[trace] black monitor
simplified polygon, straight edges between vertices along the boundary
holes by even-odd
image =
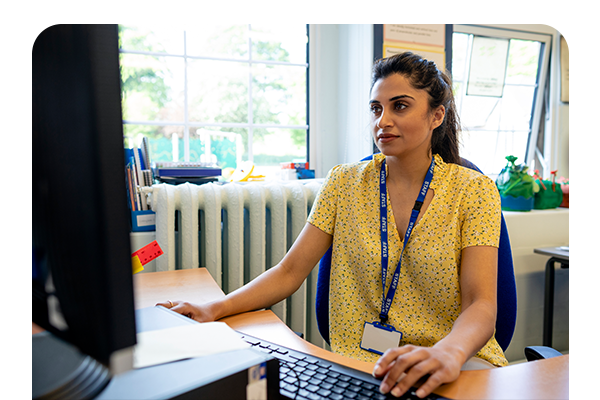
[[[118,29],[116,25],[57,25],[48,28],[39,35],[33,47],[32,58],[32,112],[33,124],[32,147],[32,227],[33,237],[32,310],[33,322],[46,330],[44,342],[33,339],[33,385],[57,379],[64,348],[74,348],[76,353],[81,355],[81,365],[74,371],[62,373],[73,375],[85,370],[97,374],[92,377],[74,377],[96,384],[96,389],[86,389],[86,397],[92,397],[106,385],[111,374],[131,369],[136,334],[132,270],[129,234],[130,229],[126,193],[118,44]],[[40,360],[47,360],[47,365],[39,364]]]

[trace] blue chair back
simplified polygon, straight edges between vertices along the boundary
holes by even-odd
[[[512,255],[509,237],[504,217],[502,215],[498,257],[497,300],[497,316],[495,337],[501,348],[506,351],[513,337],[516,322],[517,306],[517,296]],[[316,309],[316,317],[319,331],[324,340],[329,344],[329,295],[331,264],[332,247],[330,247],[320,261],[318,274],[315,305]],[[467,160],[463,159],[463,166],[481,172],[474,164]],[[364,161],[372,159],[372,155],[360,160]]]

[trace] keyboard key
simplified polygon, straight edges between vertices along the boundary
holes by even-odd
[[[362,382],[361,386],[365,389],[370,391],[374,389],[377,386],[366,382]]]
[[[332,392],[339,394],[341,394],[345,392],[345,388],[342,388],[338,386],[334,386],[331,390],[332,390]]]
[[[339,381],[335,378],[333,378],[328,376],[324,381],[324,382],[334,385]]]
[[[320,380],[323,380],[327,378],[327,375],[321,374],[322,373],[317,373],[313,376],[316,378]]]
[[[296,394],[295,390],[292,392],[285,389],[280,388],[280,394],[288,398],[295,398]]]
[[[331,368],[331,364],[327,362],[322,360],[319,360],[315,363],[318,365],[325,368]]]
[[[322,381],[318,379],[313,378],[308,381],[308,382],[314,385],[316,385],[320,386],[322,382]]]
[[[357,392],[361,391],[361,390],[360,386],[352,385],[352,384],[346,389],[353,391],[353,392]]]
[[[305,390],[315,393],[313,392],[317,392],[320,389],[319,386],[312,384],[306,385]]]
[[[298,380],[299,379],[293,378],[295,377],[288,376],[287,378],[283,379],[283,383],[284,382],[288,384],[296,385]]]
[[[305,367],[308,369],[314,371],[318,371],[316,370],[321,369],[320,367],[314,364],[309,364]]]
[[[303,375],[312,376],[313,376],[318,372],[310,370],[306,370],[302,372]]]
[[[349,385],[350,387],[350,383],[341,381],[338,381],[336,384],[336,386],[340,387],[344,389],[346,389]]]

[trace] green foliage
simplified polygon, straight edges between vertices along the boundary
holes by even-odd
[[[128,119],[130,112],[129,108],[128,97],[133,95],[138,94],[149,101],[150,105],[145,109],[147,113],[145,120],[154,120],[160,111],[169,101],[168,87],[166,83],[164,74],[167,70],[153,66],[144,67],[132,66],[126,61],[131,57],[135,57],[137,61],[145,58],[154,60],[154,64],[160,65],[160,61],[158,57],[152,56],[147,56],[120,54],[120,61],[121,85],[121,94],[124,119]],[[158,52],[165,50],[159,46],[153,46],[148,39],[149,32],[142,32],[137,28],[127,26],[119,25],[119,44],[120,48],[133,49],[140,51]],[[139,133],[141,127],[137,129],[132,127],[131,135],[134,135]]]
[[[123,114],[125,119],[156,121],[178,112],[177,107],[182,107],[178,96],[169,85],[171,74],[162,56],[121,53],[121,75]],[[196,87],[190,88],[188,103],[191,121],[206,121],[220,123],[248,123],[248,74],[236,74],[217,76],[205,73],[199,61],[195,71]],[[304,125],[304,115],[285,116],[283,120],[277,105],[290,103],[294,92],[295,82],[290,83],[286,77],[277,75],[277,66],[268,65],[257,69],[252,74],[252,104],[253,122],[263,124],[284,124]],[[222,57],[243,59],[248,57],[248,25],[231,25],[205,35],[194,48],[197,54],[207,54]],[[158,53],[165,51],[150,31],[135,27],[119,25],[119,44],[122,49]],[[133,138],[142,134],[156,142],[156,153],[169,157],[172,133],[178,131],[183,127],[138,125],[129,124],[125,126],[125,137]],[[253,38],[252,49],[254,59],[284,62],[289,61],[290,55],[279,40],[264,39]],[[211,151],[219,156],[221,166],[235,166],[235,146],[230,144],[228,139],[221,140],[214,137],[211,142]],[[219,132],[234,132],[241,135],[246,159],[248,146],[248,129],[222,127]],[[293,143],[297,146],[306,146],[306,130],[296,129],[291,132]],[[196,159],[204,151],[197,140],[192,140],[190,131],[190,159]],[[269,140],[269,130],[254,128],[253,135],[254,141]],[[178,152],[183,155],[183,148]]]
[[[529,200],[534,194],[534,189],[535,183],[533,178],[527,172],[528,166],[524,164],[518,165],[514,165],[518,157],[511,156],[507,156],[508,163],[497,177],[496,184],[502,197],[503,196],[522,197]]]
[[[281,47],[281,42],[272,42],[258,41],[253,44],[254,55],[257,59],[264,60],[285,62],[289,62],[289,52]]]
[[[511,39],[510,44],[510,49],[508,61],[508,73],[512,76],[523,76],[528,78],[535,79],[537,75],[539,52],[539,48],[537,42],[527,41],[525,40]]]

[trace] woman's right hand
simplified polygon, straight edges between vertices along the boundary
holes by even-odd
[[[200,305],[182,301],[168,301],[164,302],[160,302],[155,305],[162,306],[199,322],[210,322],[216,320],[215,303],[209,303]]]

